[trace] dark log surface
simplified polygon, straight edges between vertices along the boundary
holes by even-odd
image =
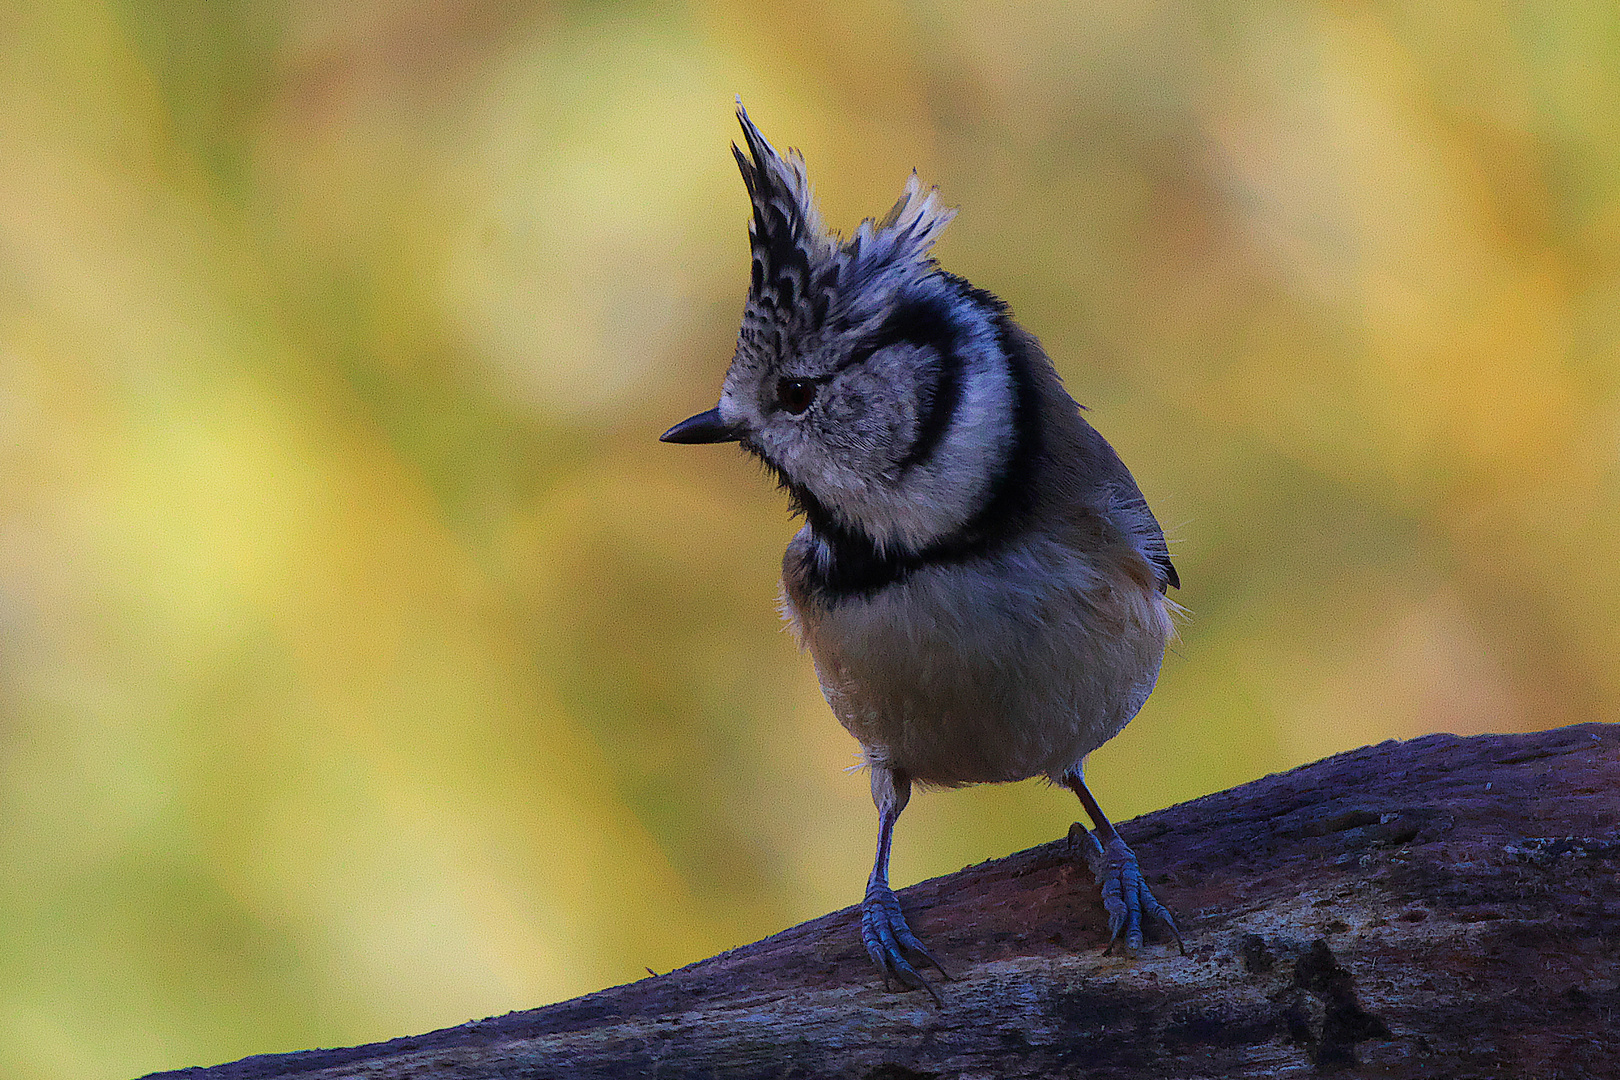
[[[1440,735],[1364,748],[1140,818],[1121,826],[1161,899],[1178,912],[1189,955],[1154,940],[1135,958],[1104,954],[1106,923],[1089,874],[1065,839],[920,884],[900,894],[913,926],[955,976],[938,1008],[923,993],[886,993],[859,943],[856,909],[843,910],[678,971],[554,1005],[370,1046],[257,1057],[215,1068],[162,1074],[170,1080],[365,1078],[828,1077],[899,1080],[933,1077],[1291,1077],[1321,1072],[1386,1077],[1620,1077],[1620,726],[1590,724],[1531,734],[1464,738]]]

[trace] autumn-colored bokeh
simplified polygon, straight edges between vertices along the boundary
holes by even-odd
[[[22,0],[0,8],[0,1072],[24,1080],[111,1078],[259,1053],[386,1038],[556,1000],[689,962],[859,899],[876,830],[864,777],[775,610],[777,560],[793,525],[782,497],[735,448],[660,446],[659,431],[714,402],[747,286],[746,200],[729,153],[736,94],[772,140],[804,150],[828,219],[843,230],[890,205],[913,167],[961,211],[937,252],[945,265],[1007,298],[1128,462],[1170,534],[1190,615],[1148,708],[1090,764],[1098,799],[1119,819],[1374,740],[1616,718],[1620,697],[1620,10],[1611,3],[1045,2],[601,3]],[[897,832],[899,885],[1061,835],[1077,809],[1066,793],[1031,783],[919,796]]]

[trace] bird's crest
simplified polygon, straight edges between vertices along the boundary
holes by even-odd
[[[750,120],[739,99],[737,113],[749,154],[734,145],[733,150],[752,202],[753,216],[749,229],[753,259],[749,307],[766,309],[779,320],[797,314],[816,326],[824,323],[831,310],[850,325],[863,321],[872,302],[885,300],[897,285],[935,270],[930,249],[957,211],[941,204],[936,187],[925,190],[914,171],[901,197],[881,220],[865,219],[847,243],[826,228],[817,209],[803,158],[795,149],[780,156]]]

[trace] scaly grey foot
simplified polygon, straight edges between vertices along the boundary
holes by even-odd
[[[1162,922],[1173,936],[1182,954],[1187,952],[1170,911],[1154,897],[1143,878],[1136,856],[1116,832],[1105,845],[1096,835],[1076,822],[1070,830],[1070,841],[1079,846],[1101,891],[1103,903],[1109,919],[1110,941],[1107,952],[1111,952],[1123,931],[1126,947],[1133,952],[1141,948],[1143,941],[1142,925],[1144,916]]]
[[[887,885],[871,882],[868,887],[862,907],[861,922],[862,939],[871,958],[883,973],[886,987],[892,975],[903,987],[926,990],[939,1005],[944,1003],[932,984],[917,970],[915,965],[930,964],[948,981],[951,977],[908,927],[896,895]]]

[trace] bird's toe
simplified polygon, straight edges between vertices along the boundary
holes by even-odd
[[[1108,951],[1123,937],[1126,948],[1134,953],[1143,946],[1143,920],[1161,923],[1171,934],[1183,954],[1186,950],[1172,914],[1152,893],[1142,875],[1137,858],[1116,832],[1105,844],[1095,834],[1077,825],[1071,832],[1071,838],[1079,847],[1101,891],[1103,904],[1109,920],[1110,940]]]
[[[947,982],[951,976],[908,927],[895,893],[886,886],[869,886],[862,908],[861,930],[863,942],[869,955],[883,974],[886,986],[891,978],[905,988],[926,990],[938,1004],[943,1002],[936,988],[917,968],[921,965],[932,965]]]

